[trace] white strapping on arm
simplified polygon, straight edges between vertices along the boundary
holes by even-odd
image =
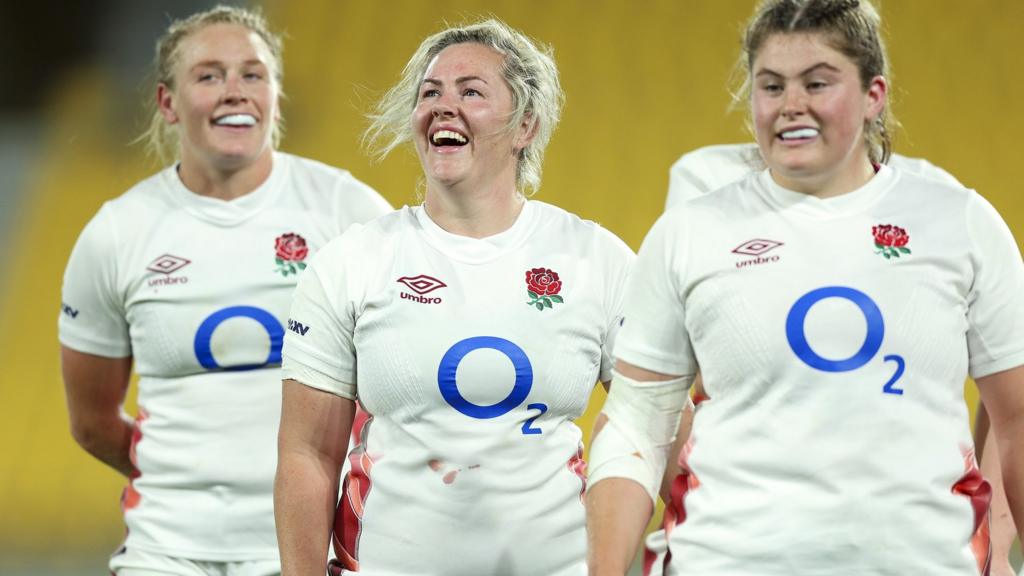
[[[657,497],[669,450],[674,442],[682,410],[690,401],[688,391],[696,375],[686,375],[671,380],[654,382],[638,382],[613,371],[612,386],[602,411],[609,420],[595,437],[590,451],[589,484],[590,489],[603,479],[616,477],[631,479],[642,485],[654,501]]]

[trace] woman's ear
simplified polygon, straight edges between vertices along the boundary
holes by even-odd
[[[538,123],[533,115],[529,114],[525,114],[517,130],[517,134],[513,144],[514,150],[517,152],[527,147],[536,136],[538,129]]]
[[[883,75],[873,77],[865,94],[866,102],[866,109],[865,120],[870,122],[875,120],[883,111],[887,103],[888,85],[887,81]]]
[[[178,122],[179,118],[176,112],[175,105],[175,95],[172,89],[163,83],[158,84],[156,97],[158,110],[168,124],[174,124]]]

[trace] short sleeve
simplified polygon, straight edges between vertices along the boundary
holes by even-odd
[[[714,191],[742,179],[751,173],[762,170],[764,167],[757,144],[729,144],[708,146],[691,151],[680,157],[670,169],[669,189],[666,200],[666,210]]]
[[[282,354],[282,378],[296,380],[308,386],[351,399],[357,398],[355,348],[353,343],[355,323],[355,308],[349,297],[346,277],[343,245],[346,235],[331,242],[318,252],[302,275],[294,292]]]
[[[342,230],[346,229],[349,225],[366,223],[392,211],[392,206],[374,189],[356,178],[346,171],[337,180],[337,184],[340,190],[335,196],[340,203],[340,213],[346,215],[342,224]]]
[[[682,156],[669,170],[669,186],[665,206],[666,210],[707,193],[710,189],[709,184],[699,177],[699,172],[696,168],[692,153]]]
[[[118,242],[109,206],[105,205],[84,228],[73,249],[66,268],[63,281],[61,310],[58,323],[59,340],[63,346],[82,352],[106,357],[119,358],[132,356],[129,328],[125,315],[124,299],[119,292],[117,277],[117,256]]]
[[[610,382],[612,375],[614,345],[619,331],[623,322],[623,308],[625,297],[625,293],[631,268],[635,259],[635,255],[629,247],[616,237],[615,244],[608,252],[614,260],[609,267],[609,272],[607,280],[608,290],[608,324],[605,331],[605,337],[602,347],[602,353],[599,380],[603,382]]]
[[[976,378],[1024,365],[1024,267],[1018,247],[1008,227],[994,208],[980,195],[972,193],[966,208],[967,230],[971,245],[970,250],[975,273],[968,297],[968,344],[971,377]]]
[[[615,357],[641,368],[670,375],[686,375],[695,373],[697,369],[686,329],[682,290],[686,244],[683,237],[685,222],[685,210],[670,210],[659,219],[643,242],[630,276],[625,298],[624,321],[615,346]]]

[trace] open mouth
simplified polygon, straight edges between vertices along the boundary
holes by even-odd
[[[789,142],[790,141],[805,141],[817,137],[819,133],[819,130],[812,128],[797,128],[781,132],[778,136],[781,140]]]
[[[214,119],[213,124],[218,126],[239,127],[248,127],[253,126],[258,122],[254,115],[241,113],[239,114],[230,114],[218,117]]]
[[[449,146],[460,147],[465,145],[468,143],[468,139],[464,135],[451,130],[444,129],[434,132],[430,137],[430,142],[435,146],[444,147]]]

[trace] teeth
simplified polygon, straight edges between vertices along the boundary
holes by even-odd
[[[784,132],[780,135],[783,140],[788,139],[811,138],[817,135],[819,131],[812,128],[803,128],[799,129]]]
[[[255,125],[257,119],[253,116],[248,114],[232,114],[215,119],[215,124],[219,125],[238,126],[250,126]]]
[[[452,140],[460,144],[465,144],[468,140],[460,134],[456,132],[448,130],[440,130],[433,134],[431,139],[434,144],[439,144],[441,140]]]

